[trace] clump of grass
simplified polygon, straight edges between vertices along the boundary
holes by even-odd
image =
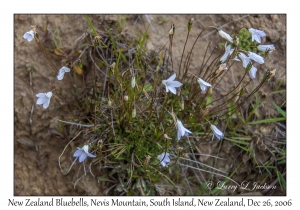
[[[106,182],[105,195],[139,195],[184,194],[219,194],[216,190],[209,191],[205,189],[195,192],[192,185],[205,186],[205,181],[220,179],[237,184],[232,178],[238,167],[232,169],[231,173],[198,161],[197,148],[200,143],[215,141],[230,141],[257,160],[248,140],[250,139],[236,133],[243,124],[254,124],[249,122],[249,117],[240,121],[232,118],[233,114],[238,114],[246,102],[274,75],[274,71],[268,70],[262,80],[256,87],[251,87],[253,76],[249,78],[248,73],[252,71],[253,61],[249,62],[245,68],[245,73],[237,84],[227,84],[227,90],[222,95],[218,89],[236,61],[235,57],[241,53],[247,53],[257,47],[257,43],[249,42],[251,35],[246,29],[240,30],[229,44],[232,50],[225,57],[209,50],[209,43],[205,49],[197,49],[196,44],[208,30],[215,30],[221,35],[220,29],[210,26],[201,31],[196,39],[192,41],[192,49],[186,49],[187,44],[190,40],[190,34],[193,24],[193,18],[187,24],[187,38],[182,50],[182,55],[179,63],[173,59],[172,48],[177,43],[173,41],[176,34],[174,23],[169,32],[169,44],[154,53],[147,52],[145,45],[148,38],[147,30],[131,43],[126,42],[119,34],[125,20],[121,18],[116,34],[113,30],[99,31],[95,27],[87,15],[88,31],[77,40],[82,43],[69,53],[61,53],[63,64],[72,70],[65,89],[54,88],[55,99],[68,114],[69,118],[60,120],[57,132],[66,137],[71,138],[59,159],[66,153],[71,153],[67,148],[71,142],[77,145],[78,149],[74,154],[81,161],[81,156],[76,155],[84,148],[90,148],[84,153],[93,158],[88,170],[100,182]],[[35,39],[55,72],[58,70],[53,63],[35,31]],[[193,65],[193,57],[197,50],[205,50],[205,55],[201,64]],[[59,166],[66,175],[77,161],[76,157],[70,167]],[[172,192],[168,192],[162,185],[164,181],[174,188]],[[77,126],[80,131],[74,130],[65,134],[66,126],[72,127]],[[88,159],[83,158],[84,175],[88,174],[85,165]],[[220,157],[210,155],[215,164]],[[208,174],[209,178],[205,179],[201,173]],[[282,174],[278,173],[283,186]],[[263,165],[270,166],[270,162]],[[227,126],[229,131],[224,131]],[[230,129],[234,134],[230,135]],[[181,188],[182,184],[187,187]]]

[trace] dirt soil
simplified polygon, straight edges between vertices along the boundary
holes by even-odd
[[[87,29],[88,25],[83,15],[33,15],[15,14],[14,19],[14,148],[14,195],[37,195],[41,196],[50,195],[102,195],[103,189],[92,176],[86,176],[85,181],[74,188],[74,183],[79,178],[74,169],[67,175],[63,175],[58,166],[58,158],[62,152],[67,141],[50,133],[55,118],[61,119],[64,115],[63,110],[55,108],[55,103],[51,103],[48,109],[44,110],[41,106],[36,105],[36,94],[48,90],[56,82],[56,77],[38,47],[36,43],[23,40],[23,34],[31,29],[31,25],[38,26],[45,26],[48,20],[48,28],[53,31],[57,28],[60,32],[62,45],[67,49],[71,49],[75,42]],[[186,37],[186,26],[189,19],[194,17],[195,21],[190,39],[194,40],[199,32],[206,26],[216,26],[229,33],[234,32],[243,27],[260,29],[265,31],[268,36],[263,38],[263,43],[275,45],[276,49],[266,61],[262,70],[258,70],[258,78],[261,78],[267,69],[277,69],[275,78],[262,88],[260,93],[265,97],[265,103],[259,114],[265,117],[274,117],[277,113],[272,103],[281,104],[286,100],[284,94],[280,98],[270,94],[279,83],[285,85],[286,77],[286,15],[226,15],[127,15],[126,20],[122,26],[122,34],[129,37],[143,31],[148,27],[150,38],[146,45],[149,50],[154,50],[168,42],[168,34],[171,24],[175,23],[176,33],[174,40],[173,54],[176,62],[182,52],[182,47]],[[100,30],[110,27],[117,29],[121,19],[125,15],[90,15],[91,20],[96,28]],[[214,44],[223,41],[214,33],[206,36],[201,43],[207,43],[207,41],[218,41]],[[271,133],[273,128],[266,126],[252,127],[260,132]],[[31,77],[27,70],[34,64],[35,72]],[[56,66],[61,66],[60,60],[56,58]],[[202,57],[204,52],[199,52],[198,58]]]

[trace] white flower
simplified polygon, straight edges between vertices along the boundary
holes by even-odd
[[[263,64],[264,62],[264,58],[261,56],[257,54],[252,52],[248,52],[248,56],[251,57],[249,58],[255,61],[260,64]]]
[[[174,81],[175,77],[176,79],[176,74],[173,74],[169,79],[165,80],[162,81],[162,85],[163,83],[166,87],[166,92],[170,91],[171,92],[176,95],[176,87],[178,87],[182,86],[182,83],[178,82],[179,81]]]
[[[50,100],[52,96],[52,92],[49,92],[45,93],[39,93],[36,95],[38,98],[36,104],[43,104],[43,108],[45,109],[49,106]]]
[[[181,137],[186,136],[190,133],[192,134],[192,132],[185,128],[180,120],[177,119],[177,130],[178,130],[177,134],[177,138],[179,141]]]
[[[59,71],[57,77],[58,80],[62,80],[64,76],[65,72],[70,72],[70,68],[69,68],[65,66],[63,66]]]
[[[77,149],[74,154],[73,157],[79,158],[79,160],[78,158],[79,162],[83,162],[87,157],[88,156],[92,158],[95,158],[96,156],[88,152],[89,146],[87,145],[85,145],[81,148],[77,147]]]
[[[230,35],[225,32],[221,30],[218,30],[219,35],[227,40],[232,43],[233,43],[233,39]]]
[[[227,44],[226,42],[225,47],[225,51],[224,55],[220,58],[220,61],[223,63],[227,60],[228,56],[232,54],[234,50],[235,49],[231,49],[231,45],[226,46]]]
[[[215,136],[220,140],[224,138],[224,134],[214,125],[211,124],[211,128],[213,132],[212,141],[214,137]]]
[[[205,92],[207,88],[207,87],[211,87],[212,85],[209,83],[205,81],[200,78],[198,78],[197,81],[200,85],[200,87],[203,93],[204,92]]]
[[[242,53],[239,53],[238,55],[242,61],[243,62],[243,66],[245,69],[248,65],[251,59],[249,59],[251,58]]]
[[[253,79],[256,77],[257,68],[256,67],[252,65],[252,66],[249,72],[250,78]]]
[[[159,160],[162,166],[165,167],[168,162],[170,162],[169,153],[163,152],[163,153],[157,156],[157,157]]]
[[[267,51],[271,53],[274,49],[275,51],[275,46],[273,45],[258,45],[257,48],[259,50],[265,52]]]
[[[23,35],[23,38],[30,42],[31,41],[34,39],[34,32],[35,31],[31,30],[27,32]]]
[[[252,35],[252,43],[255,39],[259,44],[261,41],[261,37],[267,36],[266,35],[266,33],[264,31],[251,28],[248,29],[249,31]]]

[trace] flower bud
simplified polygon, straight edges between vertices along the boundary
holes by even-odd
[[[188,31],[190,31],[192,27],[194,20],[194,18],[192,18],[189,20],[188,27]]]
[[[136,109],[134,108],[132,112],[132,118],[135,118],[136,116]]]
[[[124,98],[125,101],[128,101],[129,97],[128,99],[128,95],[125,95]]]
[[[132,76],[131,84],[132,88],[134,88],[136,84],[135,77],[136,76]]]
[[[184,100],[181,100],[180,102],[180,106],[181,110],[184,110]]]

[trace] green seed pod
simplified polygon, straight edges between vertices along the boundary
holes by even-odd
[[[184,109],[184,100],[181,100],[180,103],[180,107],[183,111]]]
[[[135,77],[136,76],[133,76],[131,81],[131,85],[133,89],[134,88],[136,84]]]
[[[134,108],[132,112],[132,118],[135,118],[136,116],[136,109]]]

